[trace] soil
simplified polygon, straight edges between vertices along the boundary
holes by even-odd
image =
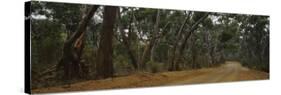
[[[190,84],[209,83],[228,82],[235,81],[254,80],[258,80],[269,79],[269,73],[253,70],[252,70],[242,66],[239,62],[231,61],[227,61],[226,63],[218,67],[210,68],[205,68],[196,70],[180,71],[169,72],[155,73],[138,73],[127,76],[118,77],[105,79],[101,80],[93,80],[76,83],[68,85],[64,85],[60,86],[43,88],[35,89],[32,90],[32,93],[48,93],[54,92],[77,91],[93,90],[110,89],[121,88],[144,87],[158,86],[167,85],[175,85]]]

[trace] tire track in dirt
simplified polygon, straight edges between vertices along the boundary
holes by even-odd
[[[168,83],[168,85],[183,84],[194,84],[207,83],[224,82],[234,81],[238,81],[240,72],[243,68],[239,62],[234,62],[228,61],[230,62],[226,62],[226,64],[222,65],[222,66],[215,69],[214,69],[208,73],[203,75],[191,78],[183,79],[182,79]]]

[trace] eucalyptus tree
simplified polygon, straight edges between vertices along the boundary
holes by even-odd
[[[240,48],[241,53],[240,54],[243,65],[245,65],[252,68],[259,69],[264,71],[269,72],[269,17],[267,16],[252,16],[254,15],[240,16],[238,14],[237,19],[241,22],[240,29],[241,33],[240,37],[241,41],[241,50]]]
[[[180,42],[180,44],[176,43],[175,43],[173,47],[173,51],[172,55],[171,64],[169,68],[169,71],[179,70],[180,69],[179,66],[179,62],[178,62],[182,56],[183,52],[183,51],[185,48],[187,41],[191,35],[198,27],[200,23],[204,21],[204,19],[206,19],[208,17],[209,13],[204,13],[196,12],[198,13],[193,13],[193,15],[189,24],[190,26],[186,29],[188,30],[184,30],[184,27],[187,22],[188,22],[189,18],[189,16],[187,16],[185,20],[184,21],[184,22],[179,29],[178,33],[177,31],[177,36],[175,42]],[[185,35],[182,37],[180,36]]]
[[[83,16],[76,30],[65,42],[63,48],[63,54],[60,61],[59,62],[57,68],[59,71],[60,67],[63,67],[64,75],[63,75],[65,80],[66,79],[68,80],[72,78],[82,77],[81,74],[82,72],[83,74],[83,63],[81,63],[81,56],[80,58],[82,51],[81,52],[82,42],[82,38],[86,30],[88,24],[90,20],[99,6],[88,6],[90,10],[86,10],[83,14]]]
[[[97,65],[97,74],[98,78],[104,78],[113,77],[114,72],[113,63],[113,47],[112,47],[114,31],[114,25],[116,21],[117,14],[118,8],[116,7],[110,6],[106,6],[104,9],[104,16],[102,25],[102,29],[100,33],[101,33],[100,36],[101,36],[100,39],[98,52]]]

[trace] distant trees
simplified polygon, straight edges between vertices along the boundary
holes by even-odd
[[[224,63],[225,60],[232,60],[241,61],[244,66],[264,71],[269,71],[269,18],[266,16],[261,16],[234,14],[230,14],[173,10],[125,7],[104,6],[54,3],[46,2],[34,2],[32,8],[32,28],[31,32],[32,42],[32,61],[33,73],[33,79],[61,81],[61,77],[68,80],[83,79],[101,79],[121,75],[127,75],[136,72],[150,72],[155,73],[163,71],[174,71],[196,69],[204,67],[212,67]]]
[[[241,33],[240,34],[240,49],[241,53],[240,54],[243,65],[253,68],[269,72],[269,18],[266,16],[255,16],[250,15],[246,16],[240,16],[236,18],[241,22],[240,29]]]
[[[119,18],[117,25],[118,23],[118,31],[120,31],[120,34],[122,41],[120,39],[119,41],[127,48],[125,49],[129,57],[129,58],[131,61],[130,63],[133,65],[134,69],[138,69],[139,67],[138,62],[137,64],[137,60],[136,53],[133,52],[135,52],[131,45],[132,45],[133,35],[134,26],[130,23],[134,23],[133,22],[135,18],[134,17],[134,11],[132,10],[128,10],[131,8],[126,9],[124,8],[122,12],[126,12],[130,13],[126,16],[121,16],[121,12],[120,11],[122,10],[120,10],[116,13],[118,13],[118,20]],[[125,29],[127,28],[128,35],[126,37],[126,34]],[[127,21],[129,22],[124,22],[124,20]]]
[[[151,61],[154,59],[150,56],[152,56],[151,54],[153,53],[152,49],[153,49],[155,44],[157,33],[158,35],[159,29],[160,14],[160,10],[156,10],[155,13],[156,11],[155,21],[153,27],[152,31],[151,29],[151,34],[149,39],[148,40],[147,44],[146,44],[140,60],[139,59],[139,63],[142,69],[146,69],[146,63],[147,61]]]

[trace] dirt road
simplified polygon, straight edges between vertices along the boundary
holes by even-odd
[[[207,83],[222,82],[233,81],[244,80],[242,79],[248,80],[240,76],[244,76],[243,72],[244,73],[246,73],[250,70],[247,68],[243,67],[237,62],[225,62],[227,63],[218,68],[213,68],[208,70],[207,69],[208,73],[191,78],[179,80],[169,83],[170,84],[188,84],[203,83]],[[261,79],[265,78],[266,79],[268,75],[266,73],[264,77],[263,75],[263,78],[255,78],[259,76],[257,75],[250,75],[251,78],[248,79]]]
[[[52,87],[37,89],[31,91],[35,93],[54,92],[70,91],[85,90],[109,89],[116,88],[140,87],[149,86],[172,85],[185,84],[211,83],[220,82],[240,81],[245,80],[254,80],[269,79],[269,74],[264,72],[249,69],[241,66],[240,62],[228,61],[226,63],[219,67],[213,68],[205,68],[197,70],[181,71],[170,72],[156,73],[157,74],[146,73],[136,74],[123,77],[119,77],[111,79],[97,80],[92,80],[73,84],[72,83],[70,87],[62,86]]]

